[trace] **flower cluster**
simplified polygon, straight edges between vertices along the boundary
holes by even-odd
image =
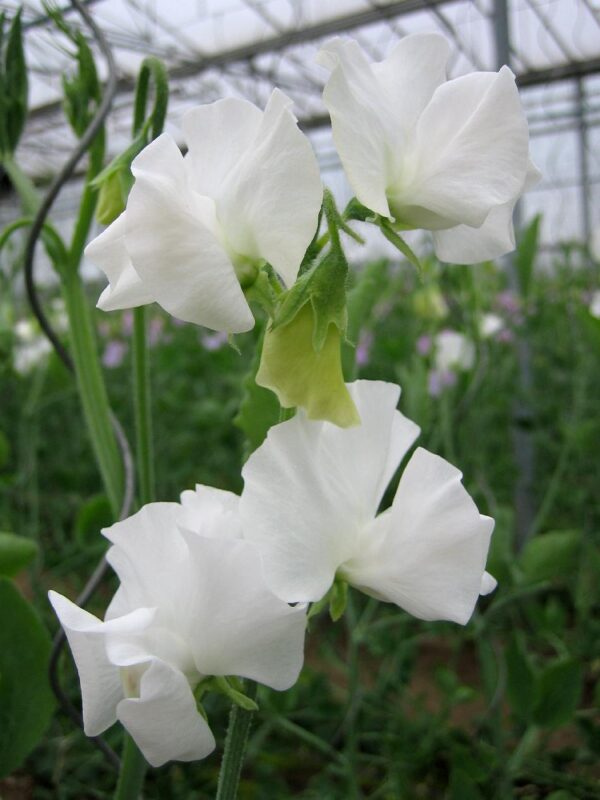
[[[283,407],[298,407],[295,416],[274,426],[243,467],[244,489],[240,497],[202,485],[181,495],[181,503],[153,503],[103,532],[112,544],[107,557],[121,583],[102,621],[53,592],[50,598],[68,637],[81,678],[85,732],[96,736],[118,719],[127,728],[150,763],[201,758],[216,745],[201,702],[205,691],[221,691],[247,708],[252,705],[237,678],[249,678],[281,691],[295,683],[302,665],[307,604],[329,605],[333,618],[341,615],[349,585],[425,620],[469,621],[479,595],[492,591],[496,581],[484,570],[494,521],[480,514],[453,465],[418,447],[403,470],[391,507],[379,510],[387,486],[419,435],[419,427],[397,411],[400,388],[380,381],[344,382],[340,354],[347,324],[346,285],[349,272],[339,233],[355,235],[348,223],[358,218],[376,225],[406,253],[401,233],[408,228],[431,229],[439,258],[468,264],[507,252],[514,244],[511,217],[514,203],[537,174],[529,159],[528,131],[512,73],[507,68],[446,81],[447,42],[435,34],[403,38],[385,62],[371,64],[356,42],[335,39],[322,49],[319,62],[330,72],[324,93],[340,158],[356,195],[353,214],[341,215],[321,185],[317,162],[282,93],[275,89],[264,111],[233,97],[191,110],[182,121],[187,155],[164,133],[132,161],[133,185],[123,213],[87,247],[87,254],[110,279],[98,305],[107,311],[157,302],[177,319],[205,326],[225,335],[250,330],[257,302],[269,318],[255,381],[274,390]],[[475,357],[465,344],[446,332],[435,343],[438,366],[447,370]]]

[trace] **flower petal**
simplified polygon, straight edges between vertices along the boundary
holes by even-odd
[[[105,273],[109,281],[109,285],[102,293],[97,304],[100,309],[107,311],[135,307],[154,302],[154,298],[144,285],[133,267],[125,246],[125,234],[126,230],[125,211],[117,219],[91,242],[87,246],[85,250],[85,256]]]
[[[140,678],[140,698],[128,698],[121,700],[117,707],[118,718],[133,738],[148,762],[156,768],[170,760],[189,761],[205,758],[215,747],[215,740],[209,726],[197,710],[195,699],[186,677],[178,670],[156,658]]]
[[[207,675],[236,675],[256,680],[278,690],[288,689],[297,680],[303,661],[303,649],[306,620],[305,608],[301,606],[291,607],[272,593],[265,583],[259,551],[255,546],[246,541],[221,538],[205,538],[184,531],[196,577],[196,597],[193,602],[197,611],[189,641],[195,644],[195,663],[200,673]]]
[[[419,226],[418,209],[424,209],[444,219],[477,227],[482,225],[492,208],[515,200],[523,189],[527,170],[529,140],[527,123],[520,101],[513,74],[506,66],[497,73],[478,72],[449,81],[436,89],[431,101],[420,117],[416,132],[416,165],[411,177],[401,189],[401,198],[395,204],[405,204],[409,208],[397,212],[400,217]],[[429,227],[451,227],[440,222]]]
[[[481,227],[475,228],[464,225],[433,232],[434,245],[436,254],[440,260],[458,264],[472,264],[497,258],[515,249],[515,236],[512,218],[517,198],[509,202],[495,207],[489,213]],[[523,191],[525,192],[539,181],[541,174],[530,160]]]
[[[196,485],[195,491],[185,490],[181,495],[182,514],[179,525],[202,536],[213,537],[242,538],[242,530],[239,515],[239,496],[231,492],[204,485]]]
[[[290,602],[318,600],[329,589],[338,566],[353,555],[359,530],[373,518],[387,484],[402,458],[418,434],[418,427],[395,410],[400,389],[392,384],[374,381],[358,381],[348,386],[362,421],[360,426],[344,430],[332,424],[310,421],[301,413],[291,420],[271,428],[266,440],[250,457],[242,472],[245,484],[240,507],[245,538],[256,543],[261,548],[267,580],[277,594]]]
[[[146,609],[140,609],[120,619],[105,623],[54,591],[49,591],[49,599],[63,627],[73,654],[80,680],[82,696],[84,730],[87,736],[98,736],[117,720],[116,710],[117,704],[124,696],[118,669],[109,659],[106,648],[106,636],[109,632],[117,635],[140,631],[149,623],[152,615]]]
[[[182,320],[233,333],[249,330],[254,322],[229,257],[213,233],[216,226],[214,203],[196,194],[190,187],[183,158],[176,144],[167,134],[163,134],[143,150],[132,163],[132,171],[136,180],[129,196],[126,213],[126,246],[134,268],[148,290],[167,311]]]
[[[461,473],[445,460],[418,447],[404,471],[391,509],[381,515],[363,539],[364,548],[360,556],[344,568],[344,574],[352,584],[383,600],[395,603],[418,618],[429,620],[449,620],[464,624],[469,620],[481,590],[490,587],[489,581],[483,579],[487,554],[494,521],[481,515],[461,483]]]
[[[299,129],[290,108],[293,103],[280,91],[275,89],[270,98],[253,141],[240,161],[235,172],[229,175],[216,199],[218,216],[223,228],[225,239],[237,253],[253,260],[267,260],[281,276],[288,287],[295,281],[301,261],[316,231],[323,192],[318,165],[309,140]]]

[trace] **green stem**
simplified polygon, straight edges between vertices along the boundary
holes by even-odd
[[[234,704],[231,709],[228,728],[217,788],[216,800],[236,800],[242,766],[248,739],[249,730],[254,712],[245,710]],[[257,689],[256,682],[246,681],[244,692],[250,699],[255,699]]]
[[[347,648],[348,678],[348,698],[346,716],[344,721],[345,735],[345,753],[347,765],[349,797],[358,799],[363,796],[359,785],[356,762],[358,746],[357,725],[356,725],[360,702],[359,639],[354,634],[357,624],[353,593],[348,591],[345,619],[347,630],[348,643]]]
[[[72,352],[77,382],[85,419],[96,459],[113,513],[116,519],[120,511],[123,487],[123,475],[121,459],[110,419],[110,411],[108,398],[99,362],[94,329],[89,305],[81,279],[77,271],[69,270],[63,281],[63,291],[69,323]]]
[[[133,373],[136,437],[136,454],[139,488],[139,496],[140,504],[144,505],[154,500],[154,467],[152,437],[152,429],[149,362],[146,338],[146,307],[134,308],[133,349]]]
[[[31,180],[21,169],[11,156],[5,155],[2,159],[1,163],[14,189],[18,195],[21,203],[21,207],[25,215],[34,215],[39,207],[39,197],[36,188]]]
[[[137,800],[140,796],[147,766],[145,761],[139,750],[129,735],[125,734],[122,762],[119,778],[114,798],[114,800]]]

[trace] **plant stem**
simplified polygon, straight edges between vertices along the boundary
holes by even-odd
[[[137,800],[141,793],[142,788],[147,765],[139,750],[130,736],[125,733],[125,738],[120,772],[114,800]]]
[[[36,213],[40,203],[39,197],[36,188],[31,180],[21,169],[11,156],[5,154],[1,161],[2,166],[7,174],[13,188],[18,195],[21,203],[22,212],[26,215],[32,215]]]
[[[358,739],[357,734],[356,724],[360,701],[359,646],[359,640],[355,633],[357,624],[354,598],[349,590],[347,601],[345,618],[347,629],[348,644],[347,649],[348,675],[348,699],[346,717],[344,721],[345,735],[345,753],[347,765],[349,792],[348,797],[359,798],[363,797],[358,780],[356,760]]]
[[[231,709],[224,751],[219,776],[216,800],[236,800],[242,766],[248,739],[248,735],[253,715],[253,711],[246,711],[234,704]],[[244,693],[253,700],[256,696],[257,686],[254,681],[245,681]]]
[[[144,505],[154,500],[154,462],[153,458],[151,404],[149,363],[146,336],[146,307],[134,308],[133,347],[133,373],[136,437],[136,454],[139,488],[139,496],[140,504]]]
[[[123,488],[123,471],[117,444],[110,420],[110,412],[108,398],[100,367],[93,324],[87,298],[78,271],[70,270],[64,277],[62,285],[69,322],[72,352],[78,387],[87,426],[94,452],[115,519],[119,514]]]

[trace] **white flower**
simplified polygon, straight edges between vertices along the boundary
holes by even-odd
[[[473,343],[465,336],[459,332],[451,330],[444,330],[436,335],[434,345],[434,360],[436,369],[441,371],[456,370],[467,371],[471,369],[475,362],[475,348]]]
[[[129,518],[102,532],[113,544],[107,555],[121,582],[103,622],[53,591],[48,594],[69,640],[81,681],[85,734],[98,736],[118,719],[127,729],[151,765],[158,766],[171,759],[186,761],[202,758],[214,749],[215,740],[206,721],[198,711],[194,691],[207,676],[243,676],[282,691],[295,683],[302,665],[305,610],[302,606],[292,608],[273,594],[264,583],[259,554],[255,546],[238,538],[237,497],[201,486],[196,493],[184,493],[183,506],[173,503],[151,503]]]
[[[593,292],[589,305],[589,311],[591,315],[595,317],[600,319],[600,290],[596,290],[598,291]]]
[[[52,346],[48,339],[40,331],[38,326],[30,319],[22,319],[16,322],[14,329],[16,340],[13,356],[13,362],[16,372],[22,375],[26,375],[39,364],[43,363],[52,350]]]
[[[485,338],[490,338],[495,336],[506,328],[505,323],[501,317],[493,313],[484,313],[480,320],[480,326],[481,336]]]
[[[183,120],[183,131],[189,150],[184,159],[174,140],[164,133],[139,154],[131,166],[135,181],[124,212],[86,248],[86,255],[106,273],[110,284],[100,297],[98,306],[106,311],[157,302],[178,319],[233,333],[249,330],[253,325],[253,317],[242,290],[244,283],[252,280],[260,263],[269,262],[288,286],[294,283],[301,260],[316,230],[322,195],[318,165],[308,140],[298,128],[287,97],[275,89],[264,112],[245,100],[230,98],[189,110]]]
[[[332,118],[334,140],[347,176],[359,201],[378,214],[393,219],[402,228],[432,229],[436,254],[443,260],[467,264],[496,257],[515,248],[511,214],[518,198],[540,175],[530,161],[528,127],[511,70],[504,66],[498,73],[480,72],[446,81],[446,66],[451,51],[448,42],[438,34],[414,34],[401,39],[384,62],[371,63],[355,41],[336,38],[324,45],[318,59],[331,73],[322,96]]]
[[[481,515],[461,483],[461,473],[446,461],[419,447],[405,467],[392,507],[377,516],[378,508],[388,483],[417,436],[420,429],[396,410],[400,387],[379,381],[358,381],[348,386],[363,423],[358,427],[345,430],[327,422],[311,422],[300,412],[291,420],[272,427],[265,442],[250,457],[243,470],[245,484],[240,507],[245,538],[256,543],[262,552],[266,577],[275,592],[288,601],[316,601],[325,595],[337,576],[374,597],[395,603],[417,617],[428,620],[443,619],[467,623],[479,594],[489,592],[496,583],[484,570],[494,520]]]

